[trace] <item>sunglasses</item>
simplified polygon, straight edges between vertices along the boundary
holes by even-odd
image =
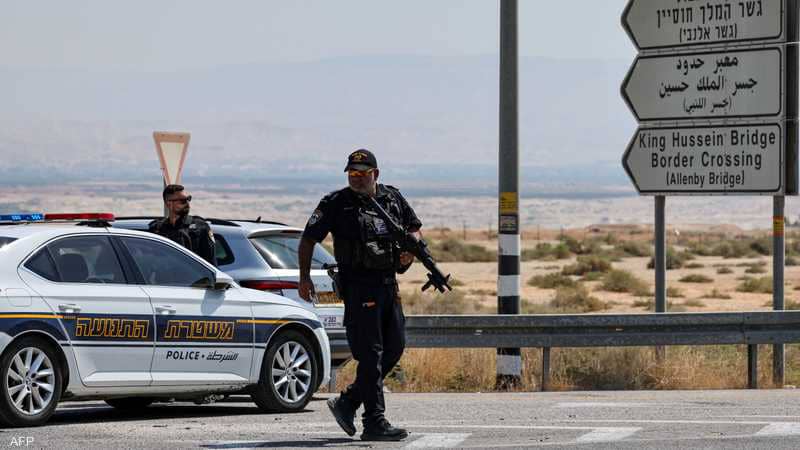
[[[170,199],[169,199],[166,201],[173,202],[178,202],[182,204],[186,204],[191,202],[192,200],[192,196],[190,195],[184,198]]]
[[[363,177],[367,176],[372,173],[375,169],[369,168],[371,169],[363,170],[353,170],[355,169],[348,170],[348,175],[352,177]]]

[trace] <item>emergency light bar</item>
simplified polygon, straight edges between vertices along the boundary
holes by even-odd
[[[83,221],[101,221],[108,222],[116,220],[114,214],[110,213],[65,213],[51,214],[49,213],[44,215],[44,221],[54,221],[58,220],[63,221],[74,221],[78,220]]]
[[[40,222],[45,220],[44,214],[40,213],[30,213],[26,214],[16,214],[0,215],[0,222]]]

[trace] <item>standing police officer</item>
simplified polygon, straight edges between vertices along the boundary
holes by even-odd
[[[200,216],[189,216],[191,196],[185,193],[184,186],[172,184],[165,187],[162,194],[168,216],[164,218],[152,221],[149,225],[150,232],[166,237],[192,251],[213,265],[217,266],[215,251],[215,241],[210,227]]]
[[[337,422],[348,435],[355,435],[354,416],[360,405],[364,404],[362,440],[397,441],[405,439],[409,434],[406,430],[391,426],[384,416],[383,380],[401,358],[405,345],[405,322],[395,274],[405,272],[414,260],[411,254],[400,251],[391,239],[386,224],[363,204],[362,196],[371,196],[408,232],[416,233],[423,225],[397,188],[377,183],[379,172],[375,156],[367,150],[361,149],[350,154],[345,170],[348,174],[349,187],[331,193],[323,198],[307,223],[299,248],[300,279],[299,294],[305,301],[311,298],[314,288],[310,278],[310,263],[315,244],[324,240],[329,232],[333,235],[335,257],[337,262],[342,293],[345,303],[345,323],[349,346],[358,365],[356,379],[339,397],[328,400],[328,405]]]

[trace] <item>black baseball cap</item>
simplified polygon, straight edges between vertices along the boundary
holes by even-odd
[[[366,170],[371,168],[373,169],[377,168],[377,161],[373,153],[365,149],[359,149],[349,155],[346,167],[345,166],[344,172],[352,169],[357,170]]]

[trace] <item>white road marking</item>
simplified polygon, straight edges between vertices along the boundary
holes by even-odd
[[[642,428],[634,427],[608,427],[606,428],[597,428],[592,431],[577,438],[576,441],[581,443],[594,442],[610,442],[619,441],[629,437],[638,432]]]
[[[560,402],[555,405],[556,408],[581,408],[604,407],[653,407],[662,406],[665,404],[651,403],[616,402]]]
[[[794,422],[778,422],[774,423],[771,423],[763,428],[754,435],[758,436],[777,436],[796,435],[800,435],[800,423]]]
[[[471,433],[423,433],[421,438],[415,440],[404,448],[449,448],[456,447],[469,437]]]
[[[732,421],[710,420],[645,420],[623,419],[575,419],[573,420],[557,420],[553,422],[570,423],[619,423],[650,424],[708,424],[739,425],[743,424],[748,425],[767,425],[774,422],[766,421]]]

